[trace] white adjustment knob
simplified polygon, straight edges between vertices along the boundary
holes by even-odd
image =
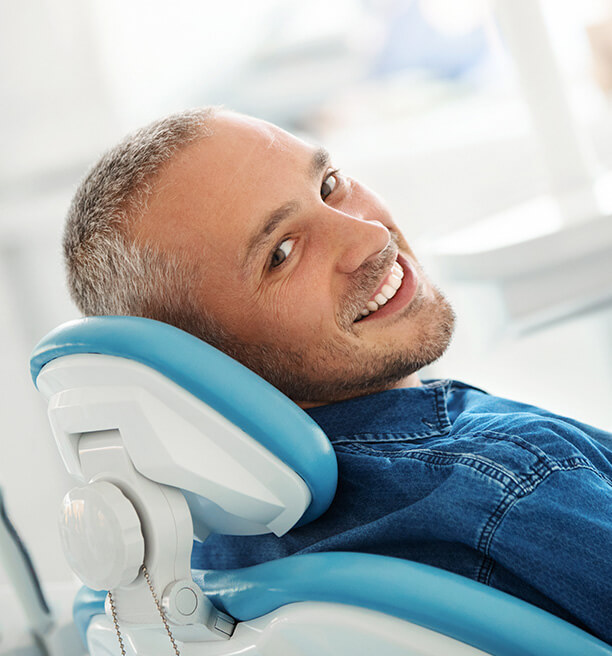
[[[196,611],[198,604],[198,599],[196,594],[193,589],[186,587],[182,587],[178,592],[175,599],[176,610],[182,615],[186,616],[191,616]]]
[[[201,589],[192,580],[185,579],[175,581],[168,585],[164,591],[162,597],[162,602],[167,618],[174,623],[179,624],[193,624],[197,623],[206,624],[213,608],[212,604],[204,595]]]
[[[144,558],[144,542],[139,518],[132,504],[116,486],[108,482],[98,481],[84,487],[74,488],[64,497],[60,519],[60,535],[66,557],[71,567],[84,584],[95,590],[108,590],[130,583],[137,577]]]

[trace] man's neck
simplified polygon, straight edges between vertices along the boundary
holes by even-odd
[[[416,372],[395,383],[371,393],[376,393],[393,389],[399,389],[413,387],[420,387],[422,384]],[[338,401],[318,401],[306,402],[296,401],[296,404],[303,409],[307,409],[321,406],[336,402]],[[362,395],[356,394],[352,397],[348,397],[341,400],[349,400],[350,398],[354,398]]]

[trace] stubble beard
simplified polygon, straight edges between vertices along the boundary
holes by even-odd
[[[411,302],[397,319],[406,321],[409,345],[366,345],[361,349],[339,337],[318,345],[315,352],[310,346],[302,349],[281,347],[275,344],[264,343],[256,345],[234,341],[223,348],[226,352],[269,382],[297,403],[312,404],[331,403],[390,389],[403,379],[439,359],[445,352],[452,338],[455,320],[454,311],[440,290],[429,283],[430,293],[424,293],[425,275],[420,270],[421,282]]]

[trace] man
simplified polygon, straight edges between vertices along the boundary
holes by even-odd
[[[193,566],[218,568],[248,565],[293,553],[338,550],[372,552],[415,560],[459,573],[534,603],[612,642],[612,437],[604,432],[530,406],[492,397],[480,390],[455,381],[420,382],[417,371],[441,356],[451,339],[454,317],[448,302],[431,283],[379,197],[334,167],[328,154],[267,123],[226,111],[205,109],[168,117],[140,131],[106,154],[84,180],[71,206],[64,239],[72,298],[85,314],[128,314],[146,316],[177,325],[227,352],[280,389],[317,420],[332,442],[339,462],[339,486],[334,502],[324,517],[283,537],[212,537],[194,550]]]

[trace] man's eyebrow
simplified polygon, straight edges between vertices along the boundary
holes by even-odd
[[[331,159],[329,154],[327,150],[323,147],[319,147],[314,153],[311,162],[311,169],[310,174],[313,179],[317,179],[325,169],[329,166]]]
[[[248,271],[257,260],[259,255],[267,244],[270,236],[282,222],[298,211],[300,206],[299,202],[294,200],[286,203],[274,210],[269,214],[261,227],[252,235],[247,244],[241,265],[242,271]],[[320,177],[322,173],[329,165],[331,157],[325,148],[319,147],[313,154],[310,162],[309,173],[311,179],[316,180]]]

